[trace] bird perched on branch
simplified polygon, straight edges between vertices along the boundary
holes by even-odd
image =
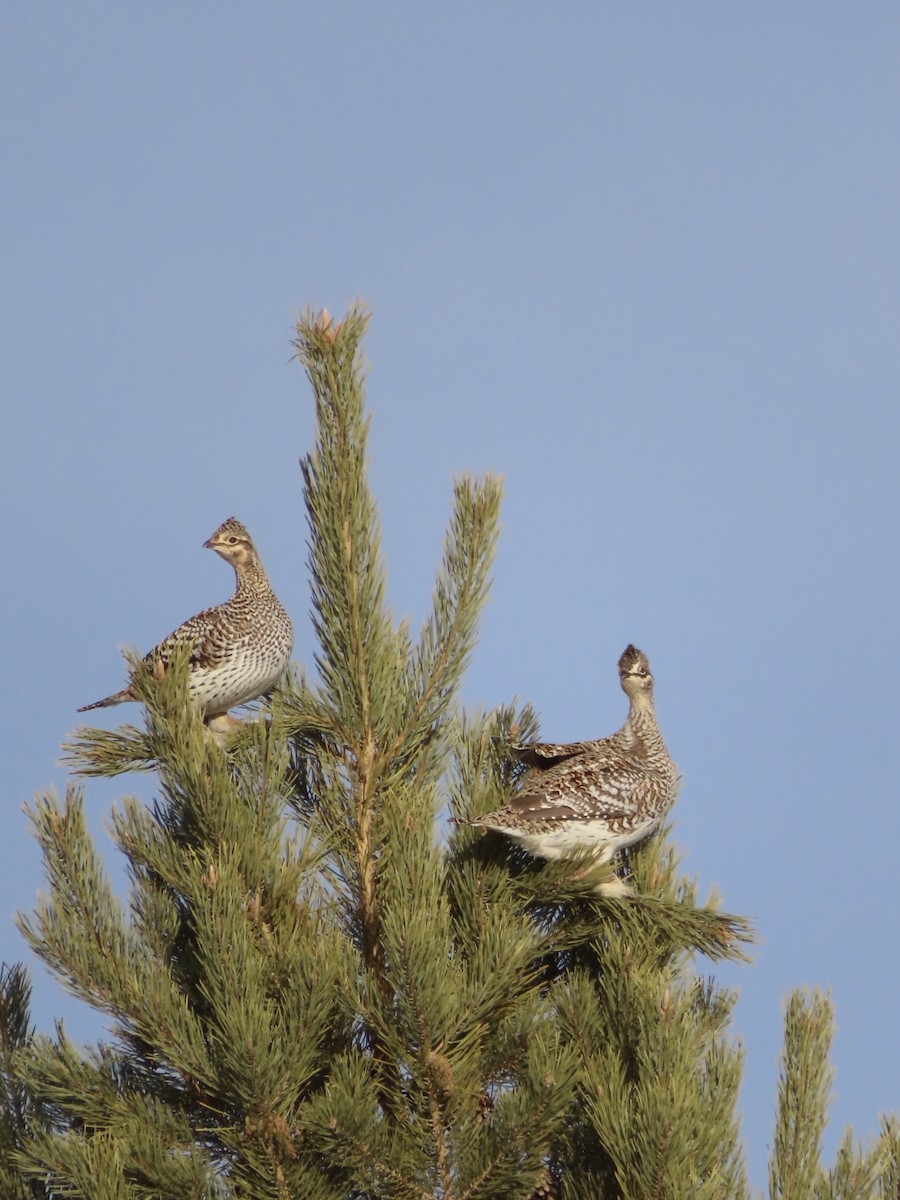
[[[504,833],[537,857],[550,860],[575,852],[592,851],[597,864],[609,862],[616,851],[633,844],[652,833],[675,801],[679,775],[659,732],[653,697],[653,680],[647,656],[630,644],[618,659],[619,680],[630,702],[628,717],[619,731],[607,738],[568,744],[535,743],[513,746],[513,753],[530,768],[517,792],[505,807],[471,820],[471,824]]]
[[[255,699],[271,688],[287,667],[293,647],[292,621],[275,595],[247,529],[234,518],[227,519],[204,544],[231,564],[236,574],[236,589],[229,601],[203,611],[182,624],[144,657],[145,665],[162,670],[175,647],[190,646],[189,696],[207,720],[224,715],[228,709]],[[77,710],[83,712],[138,699],[131,683],[121,691]]]

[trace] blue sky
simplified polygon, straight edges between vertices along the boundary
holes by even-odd
[[[865,1135],[898,1098],[898,724],[898,493],[900,329],[900,8],[817,4],[348,5],[22,5],[5,9],[0,47],[0,133],[5,164],[2,303],[4,551],[6,829],[0,854],[0,959],[24,954],[11,917],[42,885],[38,856],[19,807],[35,789],[64,784],[57,747],[76,722],[75,708],[121,686],[120,644],[147,648],[185,617],[230,593],[228,569],[200,544],[231,513],[248,524],[297,627],[296,658],[312,658],[298,459],[310,443],[313,416],[305,377],[289,360],[292,317],[308,305],[338,313],[358,295],[370,304],[371,481],[383,518],[393,603],[400,614],[424,615],[456,471],[493,469],[506,477],[504,528],[493,593],[465,693],[473,705],[530,697],[553,741],[607,734],[623,717],[614,663],[629,640],[651,655],[664,734],[685,775],[674,834],[689,873],[718,888],[729,910],[754,916],[764,940],[753,966],[716,972],[742,992],[734,1024],[748,1051],[742,1107],[754,1183],[761,1187],[772,1122],[783,996],[797,984],[830,986],[838,1015],[830,1153],[845,1123]],[[35,1017],[43,1029],[62,1014],[74,1036],[93,1036],[95,1021],[38,976]],[[100,838],[112,798],[147,781],[90,784],[87,804]]]

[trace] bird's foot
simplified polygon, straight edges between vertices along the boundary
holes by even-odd
[[[633,896],[634,892],[630,885],[608,868],[607,863],[602,859],[598,862],[592,862],[575,872],[573,879],[578,880],[584,879],[595,873],[602,873],[602,877],[592,890],[595,894],[610,898],[625,898]]]
[[[631,886],[617,875],[613,875],[610,879],[605,880],[595,886],[594,893],[605,898],[622,899],[633,897],[635,893]]]
[[[231,735],[246,723],[242,720],[228,713],[224,713],[210,718],[205,724],[205,731],[220,747],[224,747]]]

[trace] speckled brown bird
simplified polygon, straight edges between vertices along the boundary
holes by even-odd
[[[677,793],[679,775],[658,729],[653,696],[653,680],[647,656],[630,644],[618,659],[619,680],[630,702],[628,717],[619,731],[607,738],[568,744],[534,743],[512,747],[516,756],[530,767],[519,790],[504,808],[472,820],[471,824],[505,833],[535,856],[555,860],[573,852],[594,851],[597,863],[609,862],[615,852],[648,836],[671,808]]]
[[[191,646],[189,695],[207,720],[225,714],[227,710],[259,697],[273,686],[289,664],[293,643],[293,630],[290,618],[275,595],[247,529],[234,518],[227,519],[204,544],[231,564],[236,574],[236,589],[229,601],[203,611],[183,623],[144,657],[144,663],[152,667],[164,666],[175,647]],[[122,690],[77,711],[84,712],[137,699],[131,683]]]

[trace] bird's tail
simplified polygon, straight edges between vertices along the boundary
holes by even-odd
[[[77,712],[84,712],[96,709],[115,705],[132,700],[134,696],[130,688],[126,688],[118,692],[91,704],[77,708]]]

